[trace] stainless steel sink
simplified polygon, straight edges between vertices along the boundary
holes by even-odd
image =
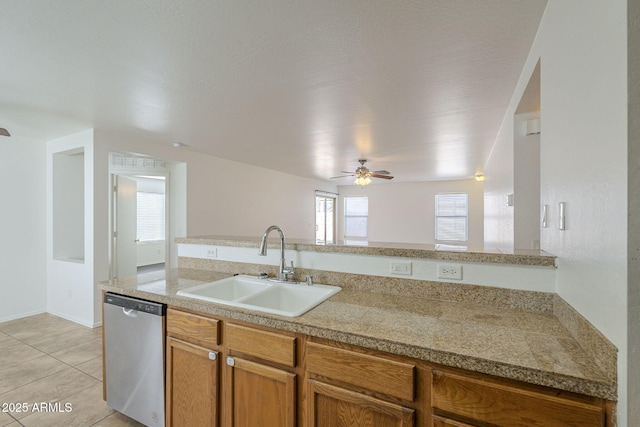
[[[340,291],[341,287],[318,284],[307,286],[303,284],[271,282],[251,276],[239,275],[213,282],[203,284],[179,291],[178,295],[236,307],[271,313],[289,317],[296,317],[306,312]]]

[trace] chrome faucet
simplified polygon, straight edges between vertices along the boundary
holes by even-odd
[[[268,227],[262,237],[260,245],[259,254],[261,256],[266,256],[267,250],[267,238],[270,232],[274,230],[278,231],[280,238],[280,247],[281,257],[278,276],[278,281],[291,281],[290,276],[294,274],[293,261],[291,263],[291,267],[286,267],[285,254],[285,237],[283,232],[281,228],[275,225],[271,225],[273,226]]]

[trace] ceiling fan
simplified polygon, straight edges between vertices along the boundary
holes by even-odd
[[[4,128],[0,128],[0,136],[5,136],[9,137],[11,136],[9,132],[10,131],[8,131]]]
[[[360,166],[356,169],[354,173],[346,171],[341,171],[341,172],[349,174],[340,176],[332,177],[330,179],[340,178],[348,176],[354,176],[357,178],[353,181],[356,185],[365,186],[372,182],[371,178],[380,178],[389,180],[393,178],[387,170],[370,171],[365,165],[368,159],[359,159]]]

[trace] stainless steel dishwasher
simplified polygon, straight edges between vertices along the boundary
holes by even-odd
[[[104,301],[105,376],[107,405],[145,425],[164,427],[165,422],[164,377],[164,331],[166,308],[164,304],[145,301],[105,292]]]

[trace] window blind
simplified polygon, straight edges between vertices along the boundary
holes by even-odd
[[[142,192],[137,192],[137,239],[141,242],[165,241],[165,194],[160,193]]]
[[[368,197],[344,197],[345,223],[345,229],[344,233],[345,237],[358,238],[366,238],[368,235]]]
[[[448,194],[440,194],[436,195],[435,206],[436,211],[435,216],[435,237],[436,241],[468,241],[468,195],[465,193],[450,193]]]

